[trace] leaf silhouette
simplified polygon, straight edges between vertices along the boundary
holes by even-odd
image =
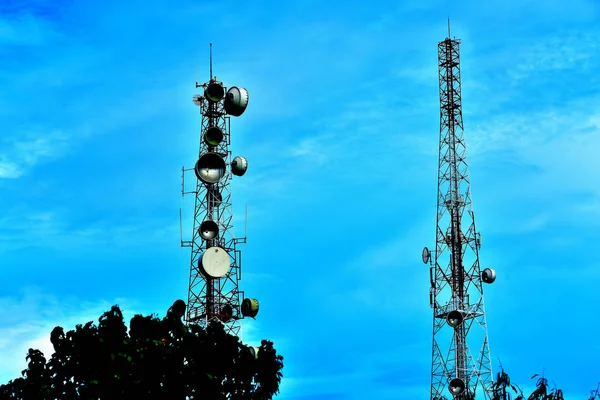
[[[284,358],[276,353],[272,342],[262,341],[257,358],[253,357],[237,337],[227,334],[221,324],[212,324],[205,328],[196,325],[184,326],[181,320],[186,305],[180,299],[173,305],[162,320],[153,315],[147,316],[136,315],[131,319],[129,333],[124,323],[121,311],[117,304],[100,317],[98,326],[89,322],[65,333],[62,327],[55,327],[50,336],[55,352],[48,361],[39,350],[30,349],[27,355],[28,368],[22,372],[23,378],[18,378],[0,386],[0,400],[27,400],[122,399],[139,398],[184,400],[188,398],[200,399],[267,400],[279,392]]]

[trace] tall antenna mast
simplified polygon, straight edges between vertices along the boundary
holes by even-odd
[[[471,198],[463,125],[460,74],[459,41],[448,38],[438,44],[440,106],[441,110],[439,152],[436,247],[432,253],[426,246],[422,254],[422,262],[430,264],[430,304],[433,309],[433,341],[430,400],[440,400],[447,389],[454,399],[466,400],[477,394],[476,398],[492,399],[492,371],[483,297],[483,283],[493,283],[497,273],[488,267],[481,273],[479,259],[480,235],[476,230]],[[473,358],[471,347],[480,354]]]
[[[238,289],[241,278],[241,252],[238,248],[239,244],[246,243],[246,238],[236,238],[233,234],[233,217],[230,182],[233,176],[242,176],[247,172],[248,163],[245,158],[239,156],[232,158],[229,148],[231,138],[229,130],[230,116],[238,117],[242,115],[248,105],[248,93],[245,88],[231,87],[227,92],[222,82],[217,81],[212,75],[212,42],[210,48],[210,80],[202,85],[195,84],[197,88],[203,88],[203,94],[193,95],[193,103],[200,107],[201,121],[201,129],[199,155],[194,168],[182,172],[193,170],[196,177],[194,191],[186,192],[182,178],[182,194],[195,194],[195,202],[192,235],[192,241],[181,241],[182,247],[191,247],[190,274],[187,309],[185,319],[186,323],[207,325],[213,321],[222,323],[228,333],[238,335],[241,327],[238,321],[246,317],[254,318],[258,312],[258,300],[243,297],[244,293]]]
[[[212,81],[213,77],[212,62],[212,43],[210,43],[210,74],[209,81]]]

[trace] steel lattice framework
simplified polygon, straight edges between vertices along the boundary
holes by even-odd
[[[205,93],[193,97],[194,103],[199,106],[201,116],[200,145],[197,163],[194,168],[188,169],[182,168],[182,196],[186,194],[195,194],[195,201],[192,234],[192,240],[188,241],[181,240],[181,247],[191,247],[190,270],[187,310],[185,317],[186,322],[206,326],[213,321],[218,321],[223,324],[228,333],[238,336],[241,328],[239,321],[246,316],[255,317],[258,311],[258,301],[254,299],[244,299],[244,295],[238,286],[241,276],[241,252],[237,246],[246,242],[246,238],[235,238],[233,231],[233,220],[230,183],[233,175],[243,176],[247,168],[247,160],[243,157],[232,158],[230,150],[230,118],[227,114],[240,116],[246,108],[248,101],[248,93],[244,88],[233,87],[229,90],[212,75],[212,43],[211,45],[210,68],[210,80],[203,84],[196,83],[196,88],[203,88]],[[195,171],[195,190],[186,193],[184,177],[187,171]]]
[[[195,202],[192,237],[192,241],[182,241],[182,247],[191,247],[190,273],[186,322],[207,325],[213,318],[225,323],[228,333],[238,335],[240,327],[237,321],[242,318],[240,311],[240,297],[244,295],[238,290],[238,282],[241,278],[241,252],[237,247],[237,243],[245,243],[245,239],[238,239],[233,237],[233,221],[230,183],[232,174],[228,168],[220,182],[209,185],[196,178],[196,190],[192,192],[184,192],[183,176],[185,172],[194,170],[182,168],[182,194],[195,194]],[[227,165],[231,164],[230,139],[230,118],[226,115],[221,102],[211,102],[200,96],[200,112],[202,117],[199,156],[211,152],[216,153],[225,159]],[[213,246],[218,246],[227,251],[231,259],[231,268],[225,277],[212,279],[204,277],[200,270],[199,262],[204,251]],[[219,236],[213,240],[204,239],[200,234],[200,225],[207,219],[216,222],[219,228]],[[209,128],[214,126],[219,127],[223,134],[223,140],[216,146],[209,145],[202,139]],[[210,82],[223,83],[214,80],[195,87],[206,88]]]
[[[460,74],[459,40],[448,38],[438,44],[440,111],[440,130],[437,209],[436,248],[432,253],[426,247],[423,251],[423,261],[430,264],[430,304],[433,309],[432,369],[430,399],[439,400],[448,390],[455,399],[468,399],[474,396],[491,399],[492,373],[484,304],[482,282],[491,283],[495,278],[495,271],[487,269],[481,274],[479,261],[480,235],[476,230],[471,198],[463,125]],[[474,359],[471,349],[479,351]]]

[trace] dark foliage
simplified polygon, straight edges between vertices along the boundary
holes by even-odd
[[[510,378],[501,367],[502,371],[498,373],[496,382],[492,385],[493,393],[492,400],[513,400],[509,391],[508,388],[512,389],[518,396],[513,399],[516,400],[524,400],[525,398],[521,389],[517,386],[510,383]],[[564,400],[564,396],[562,390],[556,388],[556,384],[552,389],[549,390],[548,380],[543,376],[539,377],[536,383],[536,388],[526,400]],[[591,395],[588,400],[600,399],[600,383],[596,390],[591,391]],[[530,379],[534,379],[540,375],[536,374]]]
[[[510,384],[510,378],[501,367],[501,372],[497,374],[497,380],[493,383],[492,388],[492,400],[513,400],[512,395],[508,389],[511,389],[514,393],[519,395],[513,399],[516,400],[523,400],[524,398],[522,390],[516,385]]]
[[[39,350],[30,349],[27,356],[28,368],[22,372],[23,377],[15,379],[0,387],[0,400],[139,399],[198,399],[267,400],[278,392],[282,375],[283,357],[277,354],[271,342],[263,340],[256,357],[237,337],[227,334],[221,324],[214,324],[204,329],[195,325],[185,326],[181,319],[185,311],[185,303],[178,299],[168,311],[166,317],[161,320],[154,316],[135,315],[131,320],[128,334],[119,306],[115,306],[101,316],[97,327],[91,322],[65,333],[62,327],[55,327],[50,336],[55,351],[48,362]]]
[[[522,390],[516,385],[510,383],[510,378],[500,364],[501,372],[497,374],[497,379],[492,385],[492,396],[491,400],[525,400]],[[553,389],[548,390],[548,380],[542,376],[536,381],[536,388],[526,400],[564,400],[562,389],[556,389],[556,384]],[[600,400],[600,382],[597,388],[592,391],[588,400]],[[473,400],[475,396],[471,393],[464,393],[460,400]],[[436,400],[449,400],[443,396]],[[511,390],[518,396],[512,398]],[[540,375],[536,374],[530,379],[534,379]],[[455,400],[459,399],[458,396]]]
[[[590,394],[590,398],[589,396],[588,400],[593,400],[597,399],[600,400],[600,383],[598,383],[598,385],[596,389],[591,391]]]
[[[548,392],[548,380],[542,376],[537,380],[536,385],[536,389],[528,398],[528,400],[564,400],[562,390],[556,388],[556,386]],[[536,374],[530,379],[533,379],[540,375]]]

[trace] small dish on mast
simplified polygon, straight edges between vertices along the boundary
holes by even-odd
[[[461,312],[456,310],[452,310],[447,314],[446,319],[447,322],[450,327],[455,328],[456,328],[461,325],[464,319],[464,318]]]
[[[258,314],[259,308],[259,303],[257,299],[245,298],[242,303],[241,307],[242,315],[246,317],[249,317],[254,318]]]
[[[248,162],[246,158],[241,156],[236,156],[231,163],[231,169],[233,174],[237,176],[242,176],[246,173],[248,166]]]
[[[461,394],[465,389],[465,384],[463,380],[459,378],[455,378],[450,381],[449,386],[448,388],[452,395],[456,396]]]
[[[193,103],[198,106],[201,106],[201,101],[203,97],[200,95],[197,94],[193,96]]]
[[[209,247],[203,254],[199,260],[199,266],[202,273],[206,276],[213,278],[220,278],[226,275],[229,271],[231,264],[230,256],[225,250],[219,247]]]
[[[216,239],[219,233],[219,228],[216,222],[212,220],[208,219],[202,222],[199,229],[199,233],[202,238],[206,240],[212,240]]]
[[[208,84],[204,92],[205,97],[210,101],[214,103],[219,101],[223,98],[225,94],[223,86],[219,83],[213,80]]]
[[[205,183],[212,184],[219,182],[224,177],[226,170],[225,171],[226,166],[225,162],[219,154],[210,152],[202,155],[197,162],[194,169],[196,175],[198,179]]]
[[[223,131],[217,126],[211,126],[206,129],[206,130],[204,134],[204,139],[207,144],[213,146],[217,146],[223,140],[224,136]]]
[[[249,98],[247,90],[244,88],[239,88],[234,86],[230,88],[225,96],[224,105],[225,112],[230,115],[238,117],[241,116],[247,107]]]
[[[496,279],[496,272],[494,269],[490,268],[485,268],[487,269],[484,269],[481,275],[482,279],[484,283],[489,284],[493,283]]]
[[[422,254],[422,260],[425,264],[429,263],[431,258],[431,254],[428,248],[426,247],[424,247]]]

